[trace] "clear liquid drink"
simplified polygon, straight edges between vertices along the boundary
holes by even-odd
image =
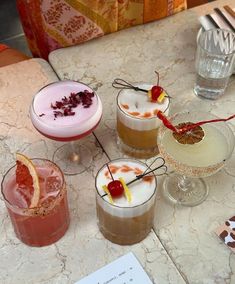
[[[225,30],[217,29],[203,32],[202,31],[199,37],[196,55],[196,82],[194,87],[194,91],[196,95],[209,99],[216,99],[224,93],[228,83],[231,74],[233,73],[235,65],[235,33]]]

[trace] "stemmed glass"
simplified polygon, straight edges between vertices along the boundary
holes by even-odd
[[[64,144],[55,151],[53,156],[53,160],[62,170],[66,175],[72,175],[80,173],[86,170],[90,165],[92,161],[92,155],[88,147],[81,143],[75,142],[90,134],[99,124],[102,114],[102,106],[100,98],[98,96],[90,87],[83,83],[74,81],[67,80],[52,83],[45,86],[37,92],[32,101],[30,109],[30,115],[32,123],[34,126],[41,134],[50,139],[63,142],[70,142]]]
[[[235,138],[232,131],[226,122],[220,121],[221,122],[208,123],[201,126],[204,135],[201,140],[196,138],[199,141],[193,144],[182,144],[174,138],[172,131],[164,126],[164,125],[160,127],[158,135],[158,145],[161,156],[165,159],[166,163],[174,170],[174,173],[168,175],[165,179],[163,183],[164,194],[172,201],[175,203],[187,206],[194,206],[199,204],[205,200],[208,194],[208,186],[203,177],[211,176],[221,169],[232,154],[235,143]],[[190,122],[195,123],[200,121],[219,119],[214,115],[209,113],[197,112],[186,112],[174,115],[169,121],[174,125]],[[191,136],[193,133],[191,129]]]

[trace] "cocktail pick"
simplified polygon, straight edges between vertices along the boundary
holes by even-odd
[[[163,172],[159,174],[155,174],[155,176],[159,176],[165,174],[167,170],[167,166],[165,164],[165,160],[161,157],[157,157],[148,167],[144,173],[136,176],[136,178],[131,181],[130,181],[126,184],[129,185],[137,181],[145,176],[155,172],[155,171],[159,169],[163,169]],[[153,169],[150,168],[152,164],[153,164],[158,160],[160,161],[160,165],[156,167]]]
[[[157,102],[161,103],[165,97],[171,98],[170,97],[170,96],[166,94],[166,93],[162,87],[160,86],[159,85],[159,73],[155,71],[155,72],[157,75],[157,85],[155,85],[149,90],[148,90],[135,86],[128,82],[122,79],[118,78],[114,79],[112,86],[117,89],[132,89],[136,91],[140,91],[144,92],[148,94],[148,96],[152,102]]]
[[[139,175],[138,175],[132,180],[126,183],[126,186],[128,186],[133,183],[152,173],[156,172],[157,170],[162,169],[163,171],[159,174],[154,174],[155,176],[159,176],[165,174],[167,170],[167,166],[165,164],[165,160],[161,157],[157,157],[148,167],[145,172]],[[150,166],[157,162],[155,161],[160,161],[160,164],[154,168],[152,169],[151,170]],[[107,193],[106,193],[101,196],[102,197],[103,197],[109,194]],[[112,180],[115,181],[119,181],[117,180]],[[108,168],[108,163],[107,166]]]

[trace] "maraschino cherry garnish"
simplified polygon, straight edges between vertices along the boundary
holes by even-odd
[[[151,101],[156,102],[157,102],[160,96],[163,92],[163,88],[157,85],[158,86],[154,86],[150,89],[152,90],[149,90],[149,94]]]
[[[157,102],[161,103],[165,97],[166,95],[166,93],[165,93],[163,88],[160,86],[159,85],[159,74],[156,70],[155,72],[157,75],[158,80],[157,81],[157,85],[155,85],[151,88],[152,89],[148,91],[148,95],[151,101],[153,102]]]
[[[115,180],[110,169],[108,163],[107,166],[109,172],[112,179],[112,180],[107,186],[108,189],[111,196],[114,197],[118,197],[122,195],[124,191],[123,185],[122,184],[119,180]]]
[[[119,78],[117,78],[113,81],[112,86],[117,89],[132,89],[136,91],[139,91],[147,93],[148,96],[150,101],[156,103],[161,103],[163,102],[165,97],[166,97],[170,98],[161,86],[159,86],[159,74],[156,70],[155,73],[156,73],[158,78],[157,83],[157,85],[155,85],[149,90],[143,89],[139,87],[135,86],[124,80]]]
[[[112,180],[107,186],[110,193],[112,197],[118,197],[122,195],[124,191],[124,189],[122,183],[118,180]]]

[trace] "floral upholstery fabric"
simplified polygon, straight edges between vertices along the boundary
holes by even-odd
[[[49,52],[58,48],[74,45],[91,39],[97,37],[136,25],[141,24],[166,17],[182,10],[186,8],[186,0],[17,0],[17,6],[25,34],[27,38],[28,44],[33,56],[47,59]]]

